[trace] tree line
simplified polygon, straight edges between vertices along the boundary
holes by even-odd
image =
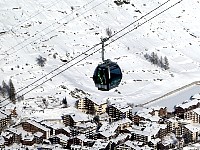
[[[10,79],[8,83],[8,85],[3,79],[2,84],[1,86],[0,84],[0,95],[4,97],[8,97],[13,103],[16,103],[16,94],[14,85],[11,79]]]
[[[152,63],[153,64],[158,66],[166,70],[167,70],[171,67],[169,67],[169,62],[167,57],[166,56],[162,57],[163,56],[159,57],[158,57],[157,53],[153,52],[150,54],[146,54],[148,53],[144,54],[145,59]]]

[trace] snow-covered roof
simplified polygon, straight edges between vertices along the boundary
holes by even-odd
[[[92,149],[98,150],[101,149],[105,149],[106,147],[109,143],[109,141],[106,141],[101,139],[97,139],[92,147]]]
[[[161,129],[166,129],[167,127],[167,125],[165,124],[160,124],[153,122],[151,123],[150,121],[147,125],[146,123],[146,126],[143,131],[150,132],[152,136],[153,135],[156,135],[159,131]]]
[[[162,139],[162,143],[165,147],[166,146],[170,144],[174,144],[178,142],[177,141],[176,137],[174,133],[172,133],[166,136]]]
[[[13,127],[7,129],[7,131],[9,131],[15,134],[20,135],[22,132],[19,130],[15,128],[11,128]]]
[[[69,139],[69,137],[63,134],[57,134],[59,135],[55,135],[62,141],[63,141],[67,142]]]
[[[176,107],[180,107],[184,109],[191,107],[189,106],[197,105],[200,101],[196,99],[192,100],[191,100],[185,103],[176,105]]]
[[[177,118],[171,118],[167,119],[169,122],[176,123],[178,122]]]
[[[192,111],[196,113],[199,115],[200,115],[200,108],[197,108]]]
[[[39,137],[43,136],[43,133],[41,132],[37,132],[33,134],[35,135],[33,136]]]
[[[161,108],[165,108],[165,106],[153,106],[149,108],[153,109],[151,110],[156,110],[157,111],[161,109]]]
[[[124,113],[125,112],[127,112],[133,109],[125,102],[116,102],[112,104],[111,105],[120,111]]]
[[[85,134],[81,134],[76,137],[82,141],[87,141],[87,138]]]
[[[9,138],[13,136],[13,133],[6,131],[5,131],[1,133],[2,136],[9,139]]]
[[[122,141],[128,137],[128,135],[130,139],[131,135],[131,134],[126,133],[124,134],[120,134],[115,138],[110,140],[113,141],[111,142],[118,143],[120,141]]]
[[[115,123],[110,124],[107,122],[103,122],[101,128],[100,126],[99,132],[100,134],[106,137],[108,137],[112,136],[116,134],[116,132],[115,132],[119,125]]]
[[[53,128],[54,130],[59,129],[61,129],[65,127],[65,125],[64,124],[60,122],[46,121],[42,121],[41,124],[46,126],[47,127]]]
[[[153,116],[149,113],[153,111],[152,110],[151,108],[147,109],[148,108],[144,108],[140,110],[135,114],[138,115],[140,117],[142,117],[146,119],[147,120],[153,121],[154,122],[158,122],[161,118],[158,116]]]
[[[199,134],[200,130],[200,124],[192,123],[185,125],[185,129],[186,128],[192,132],[193,133],[198,132]]]
[[[63,130],[67,131],[68,133],[72,132],[70,130],[70,127],[68,126],[66,127],[64,127]]]
[[[99,105],[106,104],[107,102],[105,98],[106,97],[104,97],[100,95],[97,95],[99,96],[92,94],[94,95],[87,96],[86,98],[90,99],[92,101],[96,104]]]
[[[194,95],[193,94],[192,99],[196,99],[200,100],[200,93],[198,93]]]
[[[96,127],[96,124],[91,122],[88,122],[84,123],[79,123],[75,125],[76,127],[85,128],[85,129],[90,128]]]
[[[48,109],[44,109],[41,111],[33,111],[30,115],[29,113],[27,117],[32,118],[34,117],[41,118],[41,120],[62,120],[61,116],[66,112],[72,111],[73,108],[71,107],[67,108],[60,108]]]
[[[152,135],[151,132],[147,131],[137,130],[133,129],[133,133],[143,136],[151,136]]]
[[[151,139],[151,142],[155,145],[162,140],[159,138],[155,138],[157,139]]]
[[[88,121],[92,119],[93,118],[88,115],[75,108],[71,107],[67,110],[69,111],[63,112],[63,115],[70,115],[75,122],[86,121]]]
[[[144,125],[146,126],[142,128],[138,128],[132,129],[132,132],[140,135],[147,136],[152,136],[158,134],[159,130],[162,129],[166,129],[167,127],[167,125],[165,124],[160,124],[153,122],[149,122]]]
[[[44,131],[49,132],[50,132],[50,129],[44,126],[37,122],[33,120],[27,120],[25,121],[35,126]]]
[[[133,141],[127,140],[124,144],[131,148],[135,150],[141,150],[141,149],[137,144],[137,143]]]
[[[109,137],[116,134],[115,130],[116,132],[116,130],[119,126],[120,125],[128,123],[131,123],[132,121],[130,119],[126,118],[119,120],[115,122],[112,122],[111,124],[107,122],[103,122],[101,128],[99,129],[99,133],[106,137]]]

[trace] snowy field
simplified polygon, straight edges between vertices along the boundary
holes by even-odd
[[[159,99],[154,102],[150,103],[144,106],[148,107],[155,106],[153,107],[158,106],[162,106],[167,107],[169,111],[173,111],[174,110],[174,106],[178,104],[181,104],[186,101],[190,100],[192,96],[197,95],[200,93],[200,85],[195,85],[188,87],[182,90],[170,95],[163,98]]]
[[[66,97],[70,105],[74,105],[75,99],[70,94],[75,88],[80,89],[94,97],[100,96],[104,99],[117,97],[126,99],[129,103],[142,104],[163,95],[168,92],[181,87],[195,81],[199,81],[200,67],[200,34],[199,30],[200,20],[199,12],[200,4],[199,0],[172,0],[167,2],[166,0],[131,0],[129,4],[125,4],[118,6],[111,0],[62,0],[58,1],[54,0],[38,0],[34,1],[14,0],[2,0],[0,4],[0,71],[1,81],[12,79],[16,90],[20,96],[25,94],[25,101],[17,103],[19,111],[26,105],[31,105],[31,107],[37,107],[37,101],[42,97],[54,99],[52,106],[57,107],[61,104],[59,100]],[[121,84],[117,88],[107,92],[98,91],[95,87],[92,78],[94,69],[101,61],[101,56],[100,52],[89,55],[101,48],[101,44],[92,49],[92,47],[100,42],[100,38],[106,36],[106,29],[110,28],[114,34],[130,24],[132,25],[112,37],[106,44],[110,43],[106,48],[105,57],[117,62],[121,68],[123,73],[123,78]],[[153,65],[144,58],[144,54],[150,54],[154,51],[160,57],[168,56],[170,70],[164,70],[157,66]],[[40,55],[47,59],[45,66],[41,68],[36,62],[36,58]],[[199,88],[196,88],[195,93],[199,93]],[[168,10],[168,8],[177,3],[178,4]],[[161,15],[157,15],[166,9]],[[188,98],[192,94],[188,92]],[[87,53],[82,54],[91,48]],[[161,7],[158,6],[167,3]],[[130,30],[134,30],[127,34]],[[63,67],[57,68],[63,65]]]

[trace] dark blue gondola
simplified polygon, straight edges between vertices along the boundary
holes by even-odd
[[[107,40],[103,39],[102,42],[102,57],[103,63],[99,64],[96,68],[93,75],[93,80],[95,84],[95,86],[99,89],[97,90],[108,91],[116,87],[120,84],[122,77],[122,73],[120,68],[117,63],[113,62],[110,60],[109,59],[105,60],[104,59],[104,42]]]

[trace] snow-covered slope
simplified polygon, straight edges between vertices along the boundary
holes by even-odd
[[[11,78],[17,91],[32,83],[65,63],[61,60],[71,60],[100,42],[100,38],[106,36],[106,28],[110,28],[114,34],[135,21],[133,25],[112,37],[108,43],[134,28],[179,1],[177,0],[172,0],[150,14],[146,15],[147,13],[166,2],[166,0],[131,0],[130,4],[116,5],[113,0],[73,0],[68,1],[64,0],[38,0],[34,1],[14,0],[0,1],[0,72],[1,80],[7,81]],[[106,46],[106,50],[105,57],[117,62],[120,66],[123,72],[123,79],[119,87],[108,92],[98,91],[95,87],[92,78],[93,72],[95,68],[101,60],[101,54],[98,52],[90,56],[88,55],[101,47],[101,44],[87,53],[65,65],[51,74],[20,92],[21,95],[70,66],[87,56],[89,57],[35,89],[25,95],[25,99],[41,96],[45,97],[50,96],[58,98],[67,97],[70,104],[73,105],[74,101],[69,93],[76,88],[81,89],[95,97],[102,96],[106,99],[108,97],[121,97],[135,104],[141,104],[191,82],[199,80],[200,66],[200,52],[199,48],[200,36],[199,28],[200,22],[200,17],[198,14],[200,6],[199,0],[182,0],[178,4],[112,43]],[[170,66],[170,70],[164,70],[156,66],[149,63],[144,57],[145,52],[149,54],[154,51],[160,56],[167,56]],[[37,66],[36,59],[39,55],[45,57],[47,61],[44,67]],[[146,16],[140,19],[144,14]]]

